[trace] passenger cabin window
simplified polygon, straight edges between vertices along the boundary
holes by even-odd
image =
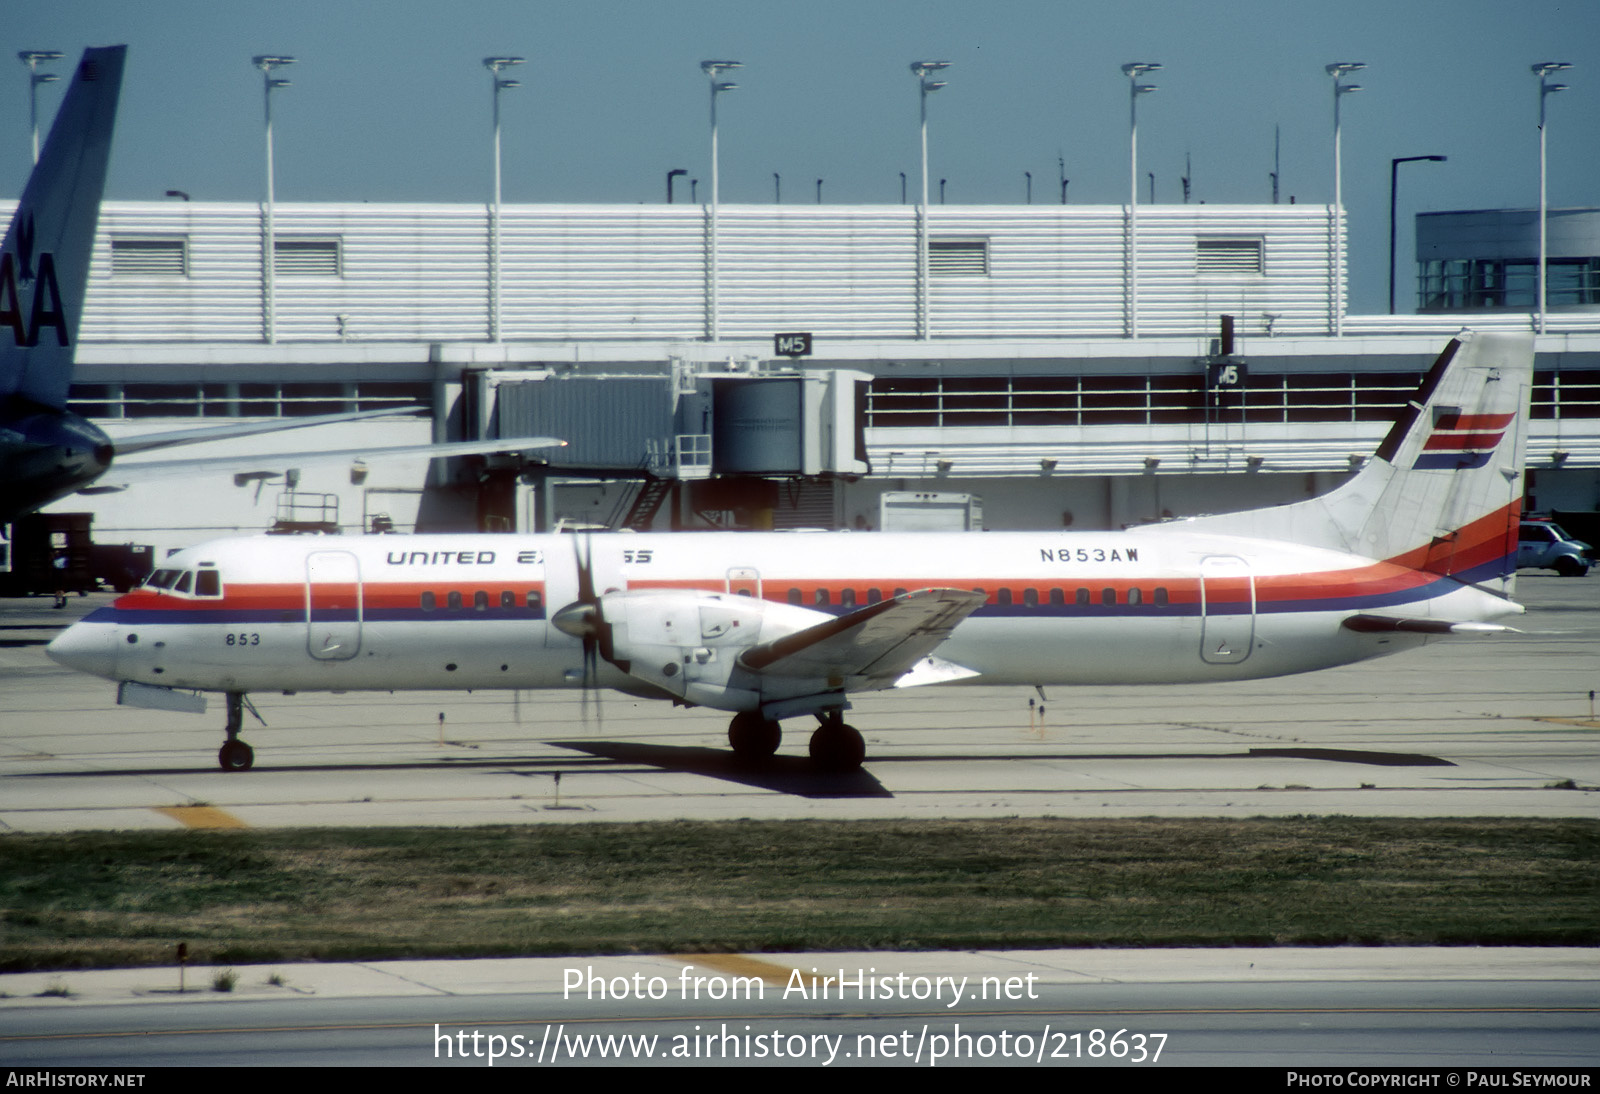
[[[452,610],[457,610],[461,609],[463,602],[461,591],[449,591],[447,601],[448,608]]]
[[[998,590],[997,596],[999,605],[1010,606],[1013,602],[1012,590],[1008,587],[1003,587]]]
[[[1138,605],[1142,603],[1142,591],[1136,587],[1128,590],[1127,603],[1131,605]]]
[[[1116,593],[1114,588],[1107,587],[1102,589],[1101,594],[1101,601],[1102,605],[1116,605]]]
[[[856,597],[854,588],[846,588],[841,591],[840,598],[840,606],[847,608],[854,608],[856,605]]]
[[[1034,588],[1030,587],[1024,590],[1023,597],[1023,602],[1026,607],[1033,608],[1038,606],[1039,602],[1038,590]]]
[[[1091,603],[1090,591],[1086,588],[1081,587],[1076,590],[1075,599],[1077,605],[1086,606]]]
[[[787,595],[787,600],[789,604],[797,606],[801,605],[803,597],[800,589],[796,588],[789,588]]]
[[[1049,601],[1052,606],[1064,606],[1065,600],[1064,590],[1060,588],[1052,588],[1049,593]]]
[[[867,603],[874,604],[881,602],[882,598],[882,594],[880,588],[872,587],[867,590]]]
[[[536,590],[531,590],[526,593],[525,602],[526,607],[531,610],[537,610],[541,608],[542,604],[542,596],[540,592]]]
[[[815,591],[814,602],[816,606],[827,606],[830,602],[828,590],[824,588],[819,588]]]
[[[489,595],[487,591],[479,590],[474,593],[474,609],[481,612],[487,610],[489,606]]]
[[[437,601],[436,594],[431,591],[426,591],[421,594],[421,607],[423,611],[431,612],[435,610],[437,606]]]
[[[516,606],[516,595],[514,591],[510,590],[505,590],[501,592],[499,604],[502,609],[514,609]]]
[[[1154,603],[1158,606],[1166,606],[1169,602],[1169,595],[1167,587],[1156,587],[1154,590]]]

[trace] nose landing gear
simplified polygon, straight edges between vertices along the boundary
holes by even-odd
[[[247,702],[243,693],[237,692],[226,692],[227,722],[225,729],[228,738],[221,747],[218,754],[219,765],[224,772],[248,771],[253,765],[253,749],[238,736],[242,725],[243,710]]]

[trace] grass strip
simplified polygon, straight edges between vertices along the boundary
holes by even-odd
[[[1245,820],[822,821],[545,825],[473,828],[226,830],[0,836],[0,967],[8,971],[170,963],[177,942],[187,942],[195,963],[699,951],[728,952],[1133,946],[1333,945],[1600,945],[1600,820],[1261,818]]]

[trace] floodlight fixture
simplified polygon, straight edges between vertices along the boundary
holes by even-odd
[[[42,84],[59,82],[60,76],[50,73],[39,73],[37,66],[43,62],[51,62],[61,59],[63,55],[60,51],[50,50],[25,50],[17,52],[19,59],[28,67],[30,75],[30,122],[32,137],[32,161],[37,164],[39,156],[39,146],[37,112],[37,87]]]
[[[1547,216],[1546,125],[1546,100],[1550,94],[1567,90],[1569,85],[1549,82],[1549,75],[1573,68],[1571,62],[1545,61],[1534,64],[1530,69],[1540,80],[1540,92],[1538,121],[1539,139],[1539,256],[1537,276],[1537,333],[1544,333],[1545,327],[1548,257],[1547,250]]]

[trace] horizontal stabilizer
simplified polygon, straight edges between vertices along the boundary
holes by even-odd
[[[1367,614],[1358,614],[1344,620],[1342,624],[1345,628],[1360,633],[1404,632],[1433,635],[1458,635],[1515,633],[1517,629],[1501,625],[1478,622],[1464,622],[1419,618],[1398,618]]]
[[[987,600],[983,593],[951,589],[929,589],[913,592],[869,606],[747,650],[738,661],[745,670],[765,675],[834,678],[862,677],[891,682],[908,672],[948,638],[955,627]]]

